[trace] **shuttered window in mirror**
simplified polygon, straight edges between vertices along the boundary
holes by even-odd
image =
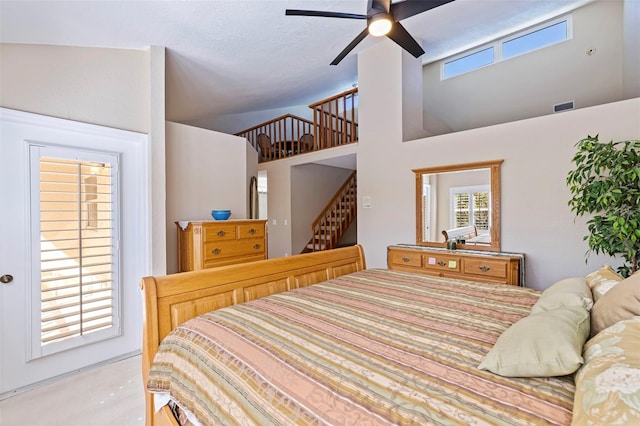
[[[451,188],[451,210],[452,214],[451,223],[451,228],[456,228],[475,225],[478,233],[487,233],[490,226],[490,188],[486,186],[478,186],[474,187]]]

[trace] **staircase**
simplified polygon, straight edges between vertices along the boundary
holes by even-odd
[[[313,236],[303,250],[302,253],[332,249],[336,247],[340,239],[351,223],[356,216],[357,210],[357,203],[356,172],[354,171],[336,193],[311,226]]]

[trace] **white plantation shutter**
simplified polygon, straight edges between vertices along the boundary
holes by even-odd
[[[454,228],[470,226],[471,194],[467,192],[456,192],[452,200],[454,207],[453,211],[454,213],[454,222],[453,226]]]
[[[490,227],[490,186],[481,185],[483,186],[463,187],[457,187],[451,188],[451,227],[455,228],[475,225],[479,233],[487,233]]]
[[[34,289],[40,290],[33,293],[34,312],[39,313],[38,330],[32,334],[32,355],[36,357],[119,335],[119,276],[117,190],[117,155],[88,153],[56,148],[34,147],[31,161],[32,217],[38,219],[32,221],[34,255],[41,260],[33,269]]]
[[[490,193],[487,191],[479,191],[477,192],[473,192],[473,223],[476,227],[478,231],[488,231],[490,223],[489,222],[489,203]]]

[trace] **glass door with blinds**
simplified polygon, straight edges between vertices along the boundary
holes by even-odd
[[[151,275],[150,211],[151,189],[148,136],[144,134],[47,116],[0,108],[0,206],[0,277],[5,277],[0,282],[0,399],[57,377],[99,364],[139,354],[142,338],[142,302],[138,283],[141,277]]]
[[[119,321],[119,228],[118,159],[116,155],[62,148],[31,146],[30,162],[32,258],[41,260],[32,264],[32,314],[31,357],[35,358],[117,336],[120,332]]]

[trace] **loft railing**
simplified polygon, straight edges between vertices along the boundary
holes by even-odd
[[[308,105],[314,111],[314,135],[317,135],[317,144],[320,149],[330,148],[358,141],[357,104],[357,100],[358,90],[355,88],[318,102]]]
[[[354,171],[339,189],[311,225],[312,234],[313,236],[305,248],[304,252],[328,250],[336,247],[340,239],[353,220],[356,216],[357,204],[357,183],[356,172]]]
[[[312,121],[289,114],[282,116],[242,131],[235,135],[245,137],[254,148],[258,151],[260,162],[268,161],[299,153],[313,150],[313,123]],[[304,141],[310,140],[310,144]]]
[[[287,114],[236,133],[237,136],[245,137],[249,142],[259,153],[259,162],[270,161],[290,156],[334,147],[358,141],[357,107],[357,87],[315,103],[308,106],[313,110],[314,122],[291,114]]]

